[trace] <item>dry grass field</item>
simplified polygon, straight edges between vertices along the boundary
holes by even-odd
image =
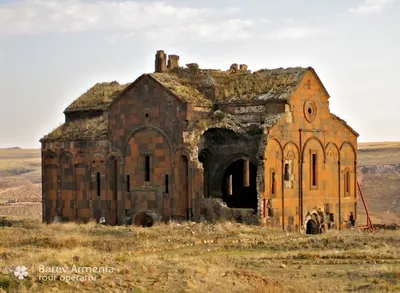
[[[311,236],[287,233],[263,228],[232,223],[211,224],[179,223],[159,224],[151,228],[127,227],[107,227],[94,224],[80,225],[74,223],[45,225],[35,221],[14,221],[14,227],[0,229],[0,286],[7,292],[166,292],[247,292],[251,293],[288,292],[400,292],[400,232],[384,231],[370,234],[354,230],[342,232],[330,231],[323,235]],[[12,273],[17,265],[26,266],[29,276],[24,280],[18,280]],[[53,268],[53,272],[44,272],[42,267]],[[66,272],[54,272],[58,269]]]
[[[41,162],[39,149],[0,149],[0,216],[15,216],[41,219]]]

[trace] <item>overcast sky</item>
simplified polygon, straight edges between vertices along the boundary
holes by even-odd
[[[20,146],[26,148],[40,148],[39,138],[64,122],[63,110],[76,98],[97,82],[106,81],[133,82],[140,74],[154,71],[154,55],[156,50],[164,49],[167,53],[181,55],[181,64],[196,62],[203,68],[228,69],[232,63],[246,63],[252,71],[264,68],[311,66],[315,69],[331,96],[330,103],[331,111],[344,119],[360,134],[359,141],[400,141],[400,96],[397,89],[400,84],[400,0],[310,0],[304,1],[290,0],[217,0],[126,1],[72,0],[0,0],[0,147]]]

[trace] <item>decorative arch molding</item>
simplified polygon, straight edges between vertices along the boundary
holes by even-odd
[[[346,145],[349,145],[353,152],[355,162],[356,160],[357,162],[357,152],[353,145],[354,144],[349,143],[351,142],[346,141],[344,142],[343,142],[340,148],[340,153]]]
[[[188,148],[185,146],[181,145],[176,148],[175,149],[174,154],[175,154],[180,151],[183,152],[189,156],[190,154],[190,152],[189,148]]]
[[[164,131],[157,127],[152,125],[142,125],[132,130],[125,141],[122,148],[124,156],[126,152],[126,148],[128,144],[130,139],[136,135],[137,133],[148,130],[152,130],[158,133],[165,138],[169,146],[171,154],[173,153],[173,149],[172,144],[169,138]]]
[[[335,150],[338,157],[338,162],[340,162],[340,150],[337,145],[333,142],[329,142],[326,146],[325,151],[326,155],[328,154],[328,150],[332,149],[333,148]]]
[[[181,146],[177,148],[173,154],[173,155],[174,160],[172,160],[172,167],[173,169],[176,165],[176,159],[181,156],[185,156],[186,157],[188,161],[189,167],[190,168],[192,167],[192,163],[190,154],[190,150],[187,147]]]
[[[105,157],[102,153],[98,152],[97,152],[93,154],[92,159],[92,163],[94,164],[98,164],[98,162],[96,161],[100,160],[100,164],[102,165],[105,164]]]
[[[268,140],[267,144],[265,148],[264,155],[264,161],[267,156],[266,157],[266,153],[268,152],[268,146],[269,146],[271,142],[276,142],[279,147],[280,151],[283,157],[283,150],[282,146],[278,140],[274,138],[269,140]]]
[[[84,152],[80,152],[76,154],[74,159],[74,163],[77,164],[87,164],[88,166],[89,162],[89,154]]]
[[[51,151],[47,151],[44,156],[44,161],[46,165],[48,160],[54,160],[55,158],[57,164],[57,154],[55,152]]]
[[[72,164],[73,162],[73,156],[71,152],[70,152],[65,151],[61,153],[59,159],[59,163],[61,164],[63,159],[65,158],[69,158],[70,160],[71,161],[67,163]]]
[[[303,162],[304,158],[304,153],[307,148],[307,145],[314,140],[316,140],[319,144],[321,148],[323,151],[323,163],[327,162],[326,161],[326,154],[325,149],[323,145],[323,144],[319,138],[315,137],[311,137],[304,143],[304,147],[302,148],[301,159]]]
[[[292,141],[290,141],[286,143],[283,148],[283,154],[285,154],[287,149],[291,146],[295,146],[294,147],[296,151],[295,156],[297,153],[298,157],[300,155],[300,151],[297,145]],[[293,151],[291,150],[289,149],[289,151]],[[297,158],[300,159],[300,157]]]

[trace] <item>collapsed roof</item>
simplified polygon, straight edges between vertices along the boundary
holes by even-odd
[[[260,103],[274,101],[287,102],[300,83],[303,77],[309,70],[314,70],[310,67],[302,67],[266,69],[250,72],[244,64],[240,65],[240,70],[237,64],[233,64],[228,71],[209,69],[200,69],[196,63],[188,64],[187,68],[179,67],[179,56],[171,55],[167,66],[165,53],[159,50],[156,55],[156,72],[142,75],[138,80],[146,76],[160,84],[173,95],[185,102],[198,106],[212,107],[213,104],[242,102],[249,103]],[[120,84],[115,81],[96,84],[75,100],[63,111],[67,115],[75,113],[83,113],[83,118],[65,123],[44,137],[41,141],[91,140],[107,139],[107,132],[108,124],[106,115],[103,114],[124,90],[135,85],[134,83]],[[100,117],[84,116],[95,111]],[[332,117],[337,119],[356,133],[340,118],[335,115]]]

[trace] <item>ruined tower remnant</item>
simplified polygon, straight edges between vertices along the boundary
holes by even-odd
[[[179,67],[179,56],[175,55],[169,55],[168,58],[168,67],[167,65],[168,69],[180,68]]]
[[[160,72],[164,72],[167,70],[166,59],[166,55],[163,50],[160,50],[156,52],[155,59],[155,72],[162,73]]]

